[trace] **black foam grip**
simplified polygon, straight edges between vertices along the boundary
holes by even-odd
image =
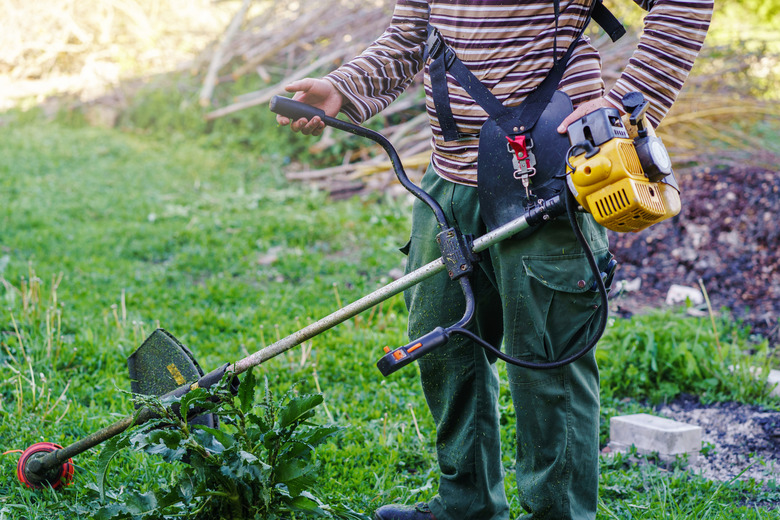
[[[306,104],[281,96],[274,96],[270,103],[270,110],[278,114],[293,120],[304,118],[310,120],[317,116],[322,119],[327,117],[324,111]]]

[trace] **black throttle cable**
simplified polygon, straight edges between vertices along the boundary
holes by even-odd
[[[574,362],[589,352],[597,343],[606,329],[608,314],[608,297],[606,287],[594,255],[582,231],[576,218],[575,199],[569,190],[565,188],[563,196],[567,215],[573,231],[583,250],[590,267],[596,279],[596,285],[600,296],[601,304],[599,308],[601,316],[598,329],[595,335],[581,350],[570,356],[561,360],[550,362],[529,362],[508,355],[503,352],[464,327],[454,327],[446,329],[449,334],[459,334],[470,339],[500,359],[510,364],[524,368],[535,369],[556,369]],[[586,331],[587,323],[575,335],[566,346],[565,350],[578,341]]]

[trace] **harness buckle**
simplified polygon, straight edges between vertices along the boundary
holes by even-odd
[[[445,70],[449,70],[457,58],[455,53],[444,41],[439,30],[433,26],[429,26],[429,34],[426,43],[427,54],[426,59],[437,60],[443,52],[444,57],[444,66]]]
[[[429,34],[426,43],[428,56],[431,60],[436,59],[444,47],[444,43],[442,39],[441,35],[439,31],[436,27],[430,26],[429,29]]]

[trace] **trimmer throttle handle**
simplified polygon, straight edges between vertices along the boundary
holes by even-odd
[[[449,340],[449,335],[446,330],[441,327],[437,327],[433,331],[406,345],[390,351],[389,347],[385,347],[386,354],[377,362],[377,366],[381,373],[386,376],[405,366],[429,352],[445,344]]]
[[[317,116],[324,120],[327,116],[324,111],[304,103],[300,102],[281,96],[274,96],[270,102],[270,110],[278,114],[293,120],[304,118],[310,120]]]

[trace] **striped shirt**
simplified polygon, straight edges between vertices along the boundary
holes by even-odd
[[[456,141],[444,142],[434,107],[427,64],[423,63],[423,50],[426,39],[430,4],[430,23],[439,29],[443,38],[469,70],[507,106],[516,106],[542,81],[552,66],[554,48],[561,57],[579,33],[587,18],[590,0],[562,0],[557,25],[552,1],[530,0],[397,0],[391,23],[385,32],[359,56],[326,76],[345,97],[343,112],[355,122],[361,122],[381,111],[409,86],[416,74],[423,68],[426,104],[432,130],[433,164],[437,174],[455,182],[475,185],[479,131],[487,116],[450,74],[446,75],[452,110],[461,138]],[[712,14],[713,0],[633,0],[649,12],[644,21],[644,31],[627,66],[614,86],[606,95],[606,99],[619,108],[623,94],[638,89],[651,102],[648,117],[656,126],[668,111],[679,92],[703,43]],[[558,88],[570,96],[574,105],[605,95],[600,56],[586,36],[577,43]]]

